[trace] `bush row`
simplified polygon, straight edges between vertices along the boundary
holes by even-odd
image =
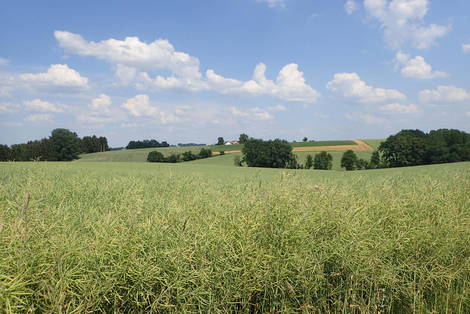
[[[147,160],[148,162],[152,162],[171,163],[186,162],[199,159],[203,159],[207,158],[212,157],[212,150],[209,148],[202,148],[198,154],[194,154],[192,151],[188,151],[181,154],[173,154],[169,156],[165,157],[161,152],[155,151],[149,152]]]

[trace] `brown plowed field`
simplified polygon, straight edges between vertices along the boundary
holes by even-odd
[[[349,150],[358,151],[374,151],[374,149],[370,146],[364,142],[359,140],[354,140],[358,145],[351,145],[329,146],[306,147],[294,147],[292,152],[318,152],[322,151],[335,152],[341,152]],[[226,154],[242,152],[239,149],[234,151],[225,151]],[[213,155],[218,155],[220,152],[214,152]]]

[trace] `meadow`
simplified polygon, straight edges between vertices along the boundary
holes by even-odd
[[[0,163],[0,312],[5,313],[282,313],[470,313],[470,163],[465,163],[350,172],[340,171],[258,169],[223,165],[209,166],[201,161],[180,164],[114,163]],[[229,156],[210,158],[215,161]]]

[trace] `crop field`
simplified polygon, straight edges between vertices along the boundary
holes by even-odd
[[[353,313],[470,313],[470,163],[349,172],[331,171],[262,169],[205,165],[202,160],[193,163],[169,164],[103,162],[91,163],[0,163],[0,313],[7,313]],[[217,161],[233,156],[213,157]]]

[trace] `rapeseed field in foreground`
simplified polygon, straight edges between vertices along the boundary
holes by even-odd
[[[198,165],[154,165],[147,163],[0,163],[0,312],[5,313],[356,313],[470,313],[470,163],[445,165],[355,172],[321,171],[286,171]]]

